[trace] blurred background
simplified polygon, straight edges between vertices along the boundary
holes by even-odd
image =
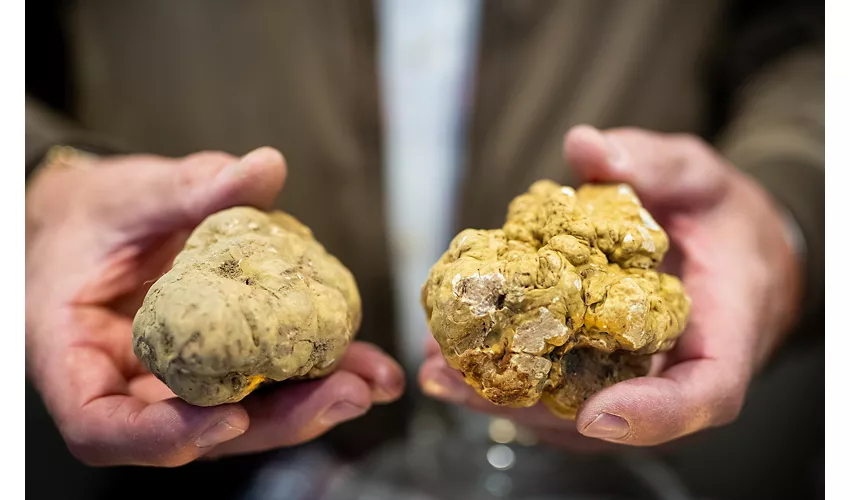
[[[571,185],[573,177],[561,159],[561,136],[572,124],[589,123],[602,128],[624,125],[698,134],[720,147],[727,131],[741,129],[736,106],[757,71],[799,48],[822,45],[823,3],[802,1],[454,0],[297,1],[29,0],[27,24],[26,71],[28,174],[47,145],[66,142],[100,153],[142,152],[176,156],[210,148],[241,154],[262,144],[277,147],[286,155],[291,173],[279,204],[313,228],[319,240],[353,270],[364,298],[364,324],[359,338],[377,343],[402,361],[408,376],[407,393],[401,403],[379,408],[308,445],[250,456],[194,463],[178,469],[84,467],[70,455],[36,392],[26,386],[26,490],[32,498],[105,499],[195,497],[246,499],[668,499],[815,498],[823,496],[823,317],[807,318],[806,331],[787,344],[754,383],[739,421],[659,448],[580,453],[538,443],[538,437],[511,422],[444,405],[420,394],[415,377],[428,333],[418,296],[428,271],[460,227],[499,227],[509,200],[540,177]]]

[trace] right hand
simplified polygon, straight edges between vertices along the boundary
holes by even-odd
[[[68,168],[40,171],[26,192],[26,373],[40,394],[72,453],[89,465],[181,465],[200,457],[245,453],[299,444],[321,435],[336,425],[364,414],[372,404],[396,400],[404,388],[403,374],[398,364],[374,346],[360,342],[352,343],[338,370],[324,379],[277,387],[264,394],[254,394],[239,403],[203,408],[186,404],[140,365],[131,349],[131,321],[148,287],[167,270],[188,235],[207,215],[232,206],[245,205],[268,208],[282,188],[286,173],[285,160],[278,151],[263,147],[240,159],[223,153],[206,152],[179,159],[133,155],[80,161]]]
[[[556,418],[540,405],[521,409],[498,407],[476,394],[459,373],[447,365],[434,341],[419,374],[425,392],[447,401],[506,416],[537,430],[542,437],[555,436],[565,445],[591,438],[618,445],[656,446],[735,421],[742,409],[751,381],[785,339],[798,318],[803,264],[792,243],[791,234],[777,202],[751,179],[736,169],[709,145],[693,137],[633,129],[597,130],[587,126],[576,126],[565,136],[564,155],[583,181],[628,183],[669,235],[672,246],[661,269],[680,277],[693,301],[687,328],[673,349],[653,356],[654,368],[648,376],[622,381],[594,394],[583,403],[574,422]]]

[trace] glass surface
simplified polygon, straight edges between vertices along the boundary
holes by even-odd
[[[315,444],[300,449],[296,452],[283,452],[258,474],[256,482],[243,500],[275,499],[372,500],[504,500],[508,499],[527,500],[611,500],[666,499],[689,500],[694,498],[664,464],[645,450],[637,449],[620,455],[575,454],[539,444],[507,421],[465,412],[448,418],[428,409],[421,409],[413,421],[407,441],[391,443],[361,461],[346,463],[335,458],[321,445]]]

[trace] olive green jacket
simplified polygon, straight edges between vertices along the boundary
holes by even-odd
[[[290,174],[279,204],[313,228],[318,239],[354,271],[363,294],[364,320],[361,337],[393,350],[393,298],[382,187],[382,117],[377,72],[377,32],[372,0],[234,1],[174,0],[80,0],[44,4],[39,24],[26,35],[47,48],[27,48],[26,152],[32,167],[50,144],[81,144],[117,150],[179,155],[210,148],[240,154],[264,144],[278,147],[288,159]],[[766,2],[630,0],[555,1],[485,1],[464,173],[457,227],[495,227],[501,224],[508,201],[539,177],[572,184],[572,174],[561,158],[562,135],[572,124],[589,123],[601,128],[632,126],[667,132],[689,132],[705,136],[736,166],[752,175],[786,206],[802,227],[808,249],[807,306],[810,313],[823,315],[824,167],[824,92],[823,5],[816,2]],[[53,96],[50,108],[38,93]],[[821,17],[808,24],[810,9]]]

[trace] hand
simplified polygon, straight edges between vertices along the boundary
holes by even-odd
[[[796,319],[802,268],[789,237],[789,228],[771,198],[752,180],[729,164],[706,144],[691,136],[658,134],[636,129],[619,129],[603,132],[581,125],[568,132],[564,144],[565,157],[584,181],[631,183],[649,211],[668,232],[672,245],[662,270],[681,277],[692,300],[692,310],[688,328],[673,351],[656,356],[650,376],[621,382],[592,396],[582,405],[575,423],[551,417],[542,405],[521,409],[497,408],[475,394],[434,350],[420,371],[420,380],[426,393],[476,409],[506,415],[538,431],[542,438],[561,428],[569,441],[578,432],[588,437],[629,445],[655,445],[735,420],[741,409],[751,377],[778,346]]]
[[[91,466],[129,464],[175,466],[206,456],[251,452],[301,443],[319,436],[337,424],[364,414],[373,403],[389,402],[399,396],[404,385],[401,367],[373,346],[355,341],[337,371],[325,379],[282,386],[250,396],[240,403],[204,408],[192,406],[175,397],[165,385],[143,369],[131,350],[131,321],[148,287],[167,270],[191,230],[209,214],[235,205],[269,206],[283,186],[286,168],[282,155],[271,148],[261,148],[240,159],[223,153],[200,153],[181,159],[135,156],[82,160],[65,169],[45,169],[33,182],[27,193],[26,298],[26,339],[27,373],[42,397],[72,453]]]

